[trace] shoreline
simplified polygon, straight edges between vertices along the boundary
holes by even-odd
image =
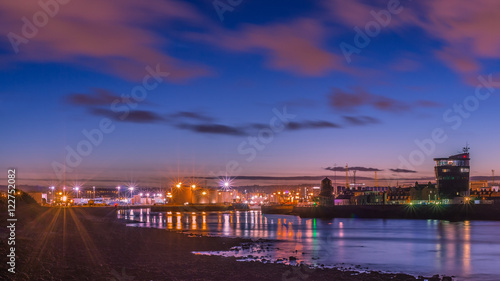
[[[7,272],[5,263],[0,276],[13,280],[99,280],[213,280],[226,279],[229,275],[232,279],[247,280],[319,280],[328,279],[352,281],[369,280],[418,280],[413,276],[405,274],[382,273],[374,271],[363,273],[338,269],[323,269],[317,268],[309,270],[304,266],[294,266],[275,263],[249,262],[237,261],[237,257],[230,257],[195,255],[191,252],[218,251],[229,251],[231,247],[253,242],[249,239],[217,237],[190,237],[186,234],[152,228],[127,227],[124,219],[118,219],[114,207],[74,208],[52,208],[19,204],[18,215],[20,223],[17,232],[16,275]],[[1,231],[2,252],[6,253],[5,230]],[[441,280],[440,277],[427,280]]]

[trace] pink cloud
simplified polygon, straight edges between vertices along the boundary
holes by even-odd
[[[169,45],[169,41],[162,36],[149,30],[147,26],[155,21],[169,22],[178,21],[200,24],[205,24],[205,20],[191,7],[183,2],[171,0],[167,1],[151,0],[146,6],[139,0],[108,1],[89,0],[85,1],[70,1],[66,4],[59,6],[57,13],[50,17],[46,25],[41,27],[33,38],[28,38],[29,42],[18,46],[20,53],[7,59],[12,63],[22,61],[57,62],[76,63],[108,73],[131,79],[140,79],[144,74],[144,66],[161,64],[164,70],[171,73],[170,79],[184,79],[209,74],[209,69],[204,66],[190,64],[167,54],[162,49]],[[12,31],[18,35],[23,35],[21,29],[23,25],[21,18],[25,17],[32,21],[34,14],[42,10],[37,1],[1,1],[0,6],[0,13],[3,23],[0,27],[0,31],[5,35]]]
[[[343,59],[337,55],[328,51],[323,45],[323,41],[326,36],[323,26],[316,21],[311,19],[297,19],[290,23],[282,24],[258,25],[249,24],[236,31],[224,31],[220,30],[211,34],[190,34],[189,38],[201,41],[236,52],[255,53],[264,53],[267,58],[266,64],[272,69],[283,70],[302,75],[306,75],[313,76],[322,75],[332,70],[343,70],[347,69],[343,65]]]
[[[428,13],[427,22],[421,22],[417,23],[422,27],[430,34],[444,41],[447,45],[441,50],[436,53],[437,57],[444,61],[449,67],[462,74],[467,75],[467,73],[477,73],[481,68],[479,60],[483,58],[500,58],[500,38],[497,30],[500,25],[500,2],[496,1],[483,0],[475,1],[462,1],[458,3],[451,0],[446,0],[442,1],[429,1],[426,6]]]
[[[498,36],[498,26],[500,26],[500,18],[498,15],[500,12],[500,2],[488,0],[468,1],[462,1],[458,3],[452,0],[447,0],[443,1],[429,1],[428,6],[430,25],[426,26],[427,31],[446,40],[452,47],[456,44],[467,47],[475,55],[483,57],[492,57],[496,58],[500,57],[500,39]]]
[[[477,72],[480,68],[479,63],[468,55],[463,52],[460,52],[455,49],[448,47],[443,48],[445,49],[435,52],[436,56],[440,59],[447,65],[451,68],[461,73]]]
[[[379,97],[374,96],[374,100],[372,104],[374,107],[378,109],[383,111],[398,112],[408,110],[410,109],[409,105],[391,98],[378,96]]]
[[[350,93],[338,88],[335,88],[330,96],[330,102],[331,106],[337,109],[344,110],[348,110],[371,103],[373,98],[372,95],[363,90],[364,89],[357,88],[351,93]]]
[[[403,58],[399,59],[390,66],[392,69],[397,71],[404,72],[409,72],[414,71],[420,68],[421,66],[421,64],[417,61],[412,59],[406,58]]]
[[[335,109],[343,111],[351,111],[363,106],[369,106],[382,111],[397,113],[411,110],[418,107],[435,107],[440,105],[432,101],[422,100],[412,103],[408,103],[388,97],[374,94],[368,92],[363,89],[358,87],[349,92],[335,87],[329,97],[330,105]]]
[[[498,36],[498,28],[500,24],[500,1],[489,0],[467,1],[442,0],[438,1],[428,0],[415,2],[401,1],[402,12],[397,15],[392,15],[389,27],[399,32],[405,32],[408,26],[417,26],[435,39],[443,42],[443,48],[435,52],[436,57],[445,63],[449,68],[466,77],[473,73],[477,74],[481,69],[480,59],[500,59],[500,36]],[[354,1],[333,0],[324,2],[329,14],[333,17],[333,21],[338,21],[347,26],[356,27],[363,27],[374,18],[370,14],[371,10],[378,11],[385,8],[382,2]],[[397,65],[404,69],[407,65]]]
[[[420,100],[416,102],[416,105],[422,107],[439,107],[443,105],[441,104],[433,101],[425,100]]]
[[[375,8],[370,5],[362,3],[361,1],[354,1],[334,0],[332,1],[327,1],[323,2],[323,5],[331,16],[330,20],[339,21],[344,24],[352,27],[357,26],[363,27],[368,21],[373,20],[369,12]]]

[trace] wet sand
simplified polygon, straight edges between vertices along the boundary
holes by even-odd
[[[381,274],[376,272],[359,274],[333,269],[316,269],[278,264],[265,264],[258,262],[239,262],[232,257],[193,255],[191,251],[212,251],[227,250],[231,247],[239,245],[248,240],[213,237],[189,237],[182,234],[159,229],[126,227],[123,221],[117,219],[115,207],[75,208],[46,208],[31,204],[17,207],[16,213],[19,221],[16,230],[16,274],[8,273],[5,261],[0,274],[0,279],[13,280],[189,280],[345,280],[349,281],[366,280],[417,280],[413,276],[402,274]],[[0,233],[2,260],[6,260],[7,246],[7,233],[3,226]],[[6,214],[0,214],[1,220],[6,222]]]

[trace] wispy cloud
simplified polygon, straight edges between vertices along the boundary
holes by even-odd
[[[197,9],[184,1],[170,0],[165,1],[157,0],[148,1],[146,6],[141,0],[111,1],[88,0],[86,1],[72,1],[63,5],[59,5],[56,14],[48,18],[48,23],[28,38],[27,43],[21,43],[18,47],[18,54],[14,54],[4,57],[8,63],[27,62],[48,62],[65,63],[82,65],[95,70],[137,81],[144,76],[145,66],[161,64],[164,70],[171,73],[168,79],[175,80],[204,76],[210,73],[209,67],[180,59],[171,54],[167,54],[164,47],[168,45],[169,41],[164,34],[156,32],[152,27],[157,22],[167,25],[173,23],[195,25],[207,28],[211,23]],[[15,33],[19,36],[23,36],[22,28],[24,23],[19,19],[24,17],[31,18],[43,11],[38,1],[0,1],[0,15],[2,19],[0,30],[2,34]]]
[[[343,63],[343,58],[336,54],[329,51],[324,42],[327,39],[325,27],[317,20],[308,18],[298,18],[286,23],[278,23],[263,25],[248,24],[235,31],[226,31],[220,30],[211,34],[201,33],[191,33],[188,38],[203,42],[236,52],[249,53],[256,53],[263,54],[266,58],[266,63],[269,68],[291,72],[298,75],[315,76],[323,75],[333,70],[341,71],[346,69]]]
[[[397,61],[393,62],[390,66],[390,68],[396,71],[403,72],[410,72],[415,71],[422,67],[421,63],[419,63],[416,59],[404,58],[399,58]]]
[[[391,171],[397,173],[417,173],[417,171],[405,169],[401,169],[397,168],[399,169],[388,169]]]
[[[122,98],[116,94],[106,89],[94,89],[89,94],[79,93],[70,94],[64,98],[64,102],[73,105],[86,108],[89,113],[95,116],[100,116],[107,117],[119,122],[148,123],[163,123],[179,129],[186,130],[196,133],[203,134],[209,134],[235,136],[249,135],[258,133],[258,130],[269,127],[269,123],[225,124],[221,121],[215,122],[216,118],[199,111],[195,111],[183,110],[176,112],[164,114],[149,110],[136,110],[116,111],[110,110],[110,105],[117,101],[124,102]],[[337,129],[345,127],[338,123],[325,120],[302,120],[298,121],[290,122],[285,125],[285,131],[294,131],[316,129]],[[375,118],[367,116],[344,116],[343,118],[347,125],[364,125],[378,123],[379,121]]]
[[[209,134],[230,135],[237,136],[246,135],[246,131],[244,127],[240,127],[224,125],[220,124],[189,124],[181,123],[174,126],[181,129],[188,130],[194,132],[204,134]]]
[[[356,166],[352,167],[348,167],[348,170],[351,171],[359,171],[363,172],[378,171],[384,171],[381,169],[373,168],[369,167],[365,167]],[[330,167],[324,168],[324,170],[337,171],[345,171],[345,167],[340,166],[338,167]]]
[[[460,74],[467,79],[475,76],[483,69],[482,60],[493,59],[500,59],[500,38],[496,27],[500,25],[500,2],[487,0],[467,1],[443,0],[439,1],[413,1],[410,8],[405,9],[400,16],[393,16],[386,30],[406,31],[410,28],[417,28],[440,43],[433,53],[435,57],[441,61],[452,70]],[[332,0],[324,2],[326,9],[335,21],[349,27],[358,26],[363,26],[373,19],[369,11],[382,9],[380,1],[354,1]],[[418,62],[401,59],[392,68],[401,71],[411,71],[418,67]]]
[[[193,132],[204,134],[211,134],[230,135],[235,136],[256,134],[259,129],[268,128],[270,124],[257,123],[234,126],[213,123],[191,124],[183,123],[179,123],[174,125],[175,127],[186,130],[189,130]],[[327,121],[301,121],[299,122],[291,122],[286,125],[285,129],[290,131],[294,131],[310,129],[336,129],[342,127],[338,124]]]
[[[395,99],[370,93],[360,87],[356,87],[349,92],[338,88],[334,88],[329,96],[330,104],[334,109],[342,111],[351,111],[363,106],[368,106],[376,109],[382,111],[398,113],[403,111],[407,111],[419,107],[425,107],[438,106],[438,104],[434,102],[425,100],[421,100],[411,103],[405,102]]]
[[[380,123],[381,122],[377,119],[373,117],[367,116],[343,116],[343,118],[348,124],[355,125],[364,125]]]
[[[300,122],[291,122],[287,124],[286,128],[289,130],[314,129],[333,128],[341,128],[341,126],[335,123],[334,123],[327,121],[304,121]]]
[[[119,96],[105,89],[97,88],[90,91],[92,92],[87,94],[81,93],[76,93],[70,94],[65,97],[65,101],[69,104],[81,106],[104,106],[112,104],[116,100],[120,100]]]
[[[173,113],[168,115],[167,118],[170,120],[185,119],[189,119],[201,121],[212,121],[215,119],[212,117],[199,112],[189,111],[181,111],[179,112]]]
[[[91,114],[98,116],[106,117],[116,121],[126,122],[141,123],[156,123],[164,120],[165,119],[155,112],[143,110],[133,110],[125,112],[115,112],[111,110],[107,109],[99,108],[93,108],[89,110]]]

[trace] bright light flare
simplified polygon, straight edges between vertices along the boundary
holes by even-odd
[[[220,185],[222,190],[227,191],[231,189],[231,186],[233,186],[233,179],[232,179],[229,177],[225,177],[220,179]]]

